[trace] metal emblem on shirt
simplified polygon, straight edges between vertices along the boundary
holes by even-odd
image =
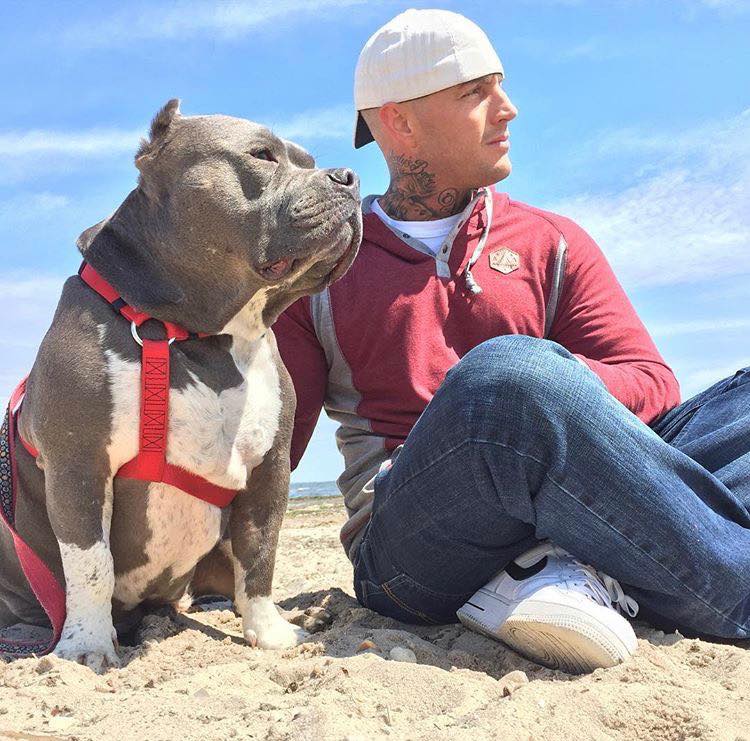
[[[520,260],[518,253],[508,248],[502,248],[489,254],[489,263],[491,268],[504,274],[508,274],[519,268]]]

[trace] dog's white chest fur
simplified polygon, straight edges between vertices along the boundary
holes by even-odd
[[[243,489],[253,468],[259,464],[271,446],[277,432],[281,401],[278,372],[268,339],[264,337],[252,342],[235,339],[231,352],[236,366],[244,378],[241,385],[216,393],[190,371],[191,383],[182,390],[170,390],[167,460],[205,478],[215,484],[232,489]],[[138,453],[140,378],[140,363],[126,361],[110,349],[106,353],[113,403],[112,435],[108,450],[114,471]]]
[[[221,486],[232,489],[243,488],[253,468],[257,466],[271,447],[277,431],[281,404],[278,372],[268,343],[265,338],[249,344],[235,338],[232,350],[234,361],[245,379],[240,386],[228,389],[217,394],[191,374],[193,383],[184,390],[170,393],[170,415],[167,457],[169,461],[186,468]]]
[[[217,393],[190,373],[191,383],[182,390],[170,390],[167,460],[222,487],[238,490],[244,488],[251,473],[272,446],[277,431],[282,403],[277,366],[267,337],[248,342],[235,336],[231,352],[234,362],[244,379],[240,385]],[[221,515],[219,508],[164,484],[150,484],[147,496],[147,518],[150,534],[146,547],[147,564],[117,576],[114,596],[127,605],[137,605],[149,583],[169,568],[175,578],[188,573],[202,557],[212,549],[220,537]],[[108,449],[113,472],[136,456],[139,443],[140,364],[125,360],[115,352],[107,349],[106,354],[113,403],[111,440]]]

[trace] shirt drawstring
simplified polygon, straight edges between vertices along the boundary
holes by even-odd
[[[482,293],[482,289],[474,277],[471,271],[471,267],[477,262],[487,242],[492,221],[493,205],[492,191],[488,188],[484,188],[485,208],[485,223],[482,235],[464,270],[465,278],[465,283],[469,291],[475,295]]]

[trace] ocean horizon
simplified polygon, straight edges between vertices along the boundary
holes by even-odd
[[[326,481],[324,482],[303,482],[291,483],[289,487],[289,499],[294,499],[312,497],[328,497],[340,495],[335,481]]]

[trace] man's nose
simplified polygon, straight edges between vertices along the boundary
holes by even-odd
[[[518,110],[512,102],[506,91],[497,83],[495,92],[497,97],[497,119],[503,121],[501,120],[509,121],[515,118],[518,114]]]
[[[518,110],[511,100],[507,94],[505,94],[505,104],[506,117],[509,121],[513,119],[518,115]]]

